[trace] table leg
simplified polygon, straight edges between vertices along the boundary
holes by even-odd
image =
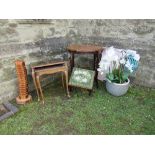
[[[62,80],[62,84],[63,88],[65,88],[64,83],[64,74],[65,73],[61,72]]]
[[[68,86],[68,72],[67,71],[63,72],[65,73],[65,77],[66,85],[67,96],[70,97]]]
[[[96,86],[98,89],[98,78],[97,80],[98,75],[98,71],[97,70],[99,61],[98,63],[99,59],[98,58],[98,53],[95,53],[94,56],[94,63],[95,77]]]
[[[98,81],[98,72],[97,70],[99,67],[100,58],[99,60],[100,54],[98,52],[97,54],[96,67],[96,76],[97,84],[97,88],[99,88]]]
[[[41,86],[39,76],[37,76],[37,82],[40,92],[43,104],[44,104],[44,98]]]
[[[72,72],[74,65],[74,53],[71,53],[71,72]]]
[[[38,88],[36,80],[36,77],[34,71],[32,71],[32,76],[34,83],[35,88],[37,92],[38,100],[39,101],[40,101]]]
[[[96,54],[94,52],[94,60],[93,69],[96,70]]]

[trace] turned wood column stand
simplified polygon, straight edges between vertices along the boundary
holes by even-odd
[[[19,94],[19,95],[16,99],[17,104],[25,104],[31,101],[32,98],[30,94],[29,96],[28,89],[28,83],[27,76],[27,72],[24,61],[18,60],[16,61],[15,61],[17,76],[18,80]]]

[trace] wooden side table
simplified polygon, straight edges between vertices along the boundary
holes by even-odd
[[[44,98],[40,82],[40,77],[43,75],[48,75],[56,73],[62,73],[62,83],[64,88],[63,74],[64,76],[65,74],[65,77],[66,89],[68,97],[70,97],[70,96],[68,88],[68,69],[67,62],[56,62],[58,63],[46,64],[47,65],[33,66],[32,69],[32,75],[34,83],[37,93],[38,97],[38,101],[42,100],[43,105],[44,103]]]
[[[74,55],[77,54],[90,54],[94,55],[94,63],[93,68],[95,71],[95,78],[97,89],[98,87],[98,82],[97,78],[98,74],[97,70],[99,62],[99,53],[101,53],[103,49],[103,47],[94,45],[87,45],[81,44],[83,45],[76,44],[72,44],[68,46],[67,49],[68,51],[71,55],[71,71],[73,70],[74,64]]]

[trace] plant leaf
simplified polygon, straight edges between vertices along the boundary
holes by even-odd
[[[128,78],[129,75],[126,73],[125,72],[122,76],[122,80],[125,82]]]
[[[114,77],[113,73],[109,73],[108,75],[107,73],[107,78],[111,81],[115,80],[114,79]]]

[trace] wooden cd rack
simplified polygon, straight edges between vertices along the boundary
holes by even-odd
[[[28,86],[27,71],[25,66],[25,62],[20,60],[16,60],[15,65],[16,65],[16,69],[18,81],[19,93],[19,95],[16,99],[17,104],[24,104],[29,102],[30,100],[31,102],[31,96],[29,94],[28,90]]]

